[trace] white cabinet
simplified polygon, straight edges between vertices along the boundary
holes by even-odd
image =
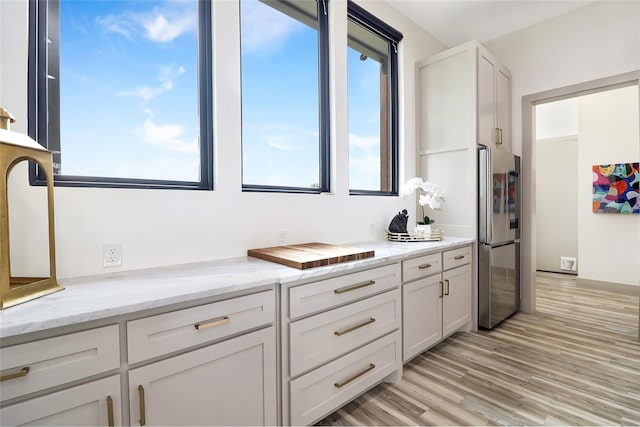
[[[478,142],[483,145],[504,150],[511,152],[512,148],[511,141],[511,76],[509,71],[498,63],[494,57],[483,47],[478,46],[478,63],[477,67],[478,77]]]
[[[29,425],[44,426],[121,426],[121,420],[120,375],[113,376],[32,399],[2,408],[1,422],[3,426]]]
[[[396,381],[402,376],[401,295],[399,287],[401,282],[401,269],[399,263],[389,265],[320,281],[283,288],[281,305],[282,309],[282,389],[283,425],[303,425],[312,424],[382,381]]]
[[[272,425],[277,424],[276,373],[275,291],[270,290],[127,322],[129,364],[149,361],[154,362],[129,370],[130,423],[134,425]],[[156,362],[162,356],[174,356]],[[196,346],[202,347],[191,351]]]
[[[467,247],[430,255],[422,258],[429,258],[442,257],[445,271],[430,271],[425,268],[423,276],[413,281],[403,284],[403,361],[406,362],[448,336],[471,323],[472,309],[471,305],[472,295],[471,258],[471,247]],[[416,264],[416,259],[402,262],[408,265]],[[410,279],[415,279],[415,275],[409,275]]]
[[[275,326],[250,333],[142,367],[129,371],[129,386],[131,425],[273,425],[277,424],[275,333]]]
[[[438,184],[447,190],[447,201],[441,210],[431,212],[437,224],[445,228],[448,236],[456,236],[473,238],[477,237],[477,221],[475,209],[469,209],[477,204],[477,145],[481,144],[511,152],[511,81],[510,72],[502,66],[478,42],[472,41],[439,53],[417,64],[416,75],[418,99],[416,114],[418,118],[418,172],[422,178]]]
[[[60,390],[65,385],[74,381],[82,381],[91,376],[104,375],[119,368],[120,364],[118,325],[113,325],[5,347],[0,349],[1,376],[0,387],[0,398],[9,405],[2,407],[1,421],[3,426],[28,424],[33,425],[63,425],[74,426],[121,425],[120,375],[116,375],[84,384]],[[47,394],[34,398],[30,397],[33,393],[49,390]]]

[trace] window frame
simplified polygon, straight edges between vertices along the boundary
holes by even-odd
[[[28,103],[28,135],[53,153],[54,173],[53,181],[55,186],[105,188],[181,189],[200,190],[214,190],[213,109],[213,87],[212,12],[211,3],[207,0],[198,0],[198,34],[197,38],[199,135],[200,165],[200,181],[185,181],[87,176],[56,174],[55,170],[59,167],[61,155],[60,151],[59,80],[53,85],[48,85],[49,61],[57,68],[55,72],[59,74],[59,25],[49,26],[49,13],[59,13],[59,0],[29,0],[28,81],[27,93]],[[31,185],[47,185],[43,170],[32,164],[29,168],[29,180]],[[57,91],[57,106],[56,117],[48,123],[47,118],[49,114],[49,94]],[[47,41],[50,31],[56,31],[58,36],[48,44],[52,51],[47,54]],[[48,134],[52,126],[57,128],[57,137],[49,138]]]
[[[330,92],[329,69],[329,27],[328,14],[329,0],[316,0],[318,21],[318,101],[319,125],[318,129],[319,135],[319,188],[307,187],[281,186],[250,184],[242,183],[242,192],[251,192],[292,193],[313,194],[331,192],[331,166],[330,133],[331,128],[330,117]],[[244,161],[240,166],[244,171]],[[244,181],[244,173],[241,177]],[[242,59],[242,52],[239,57]]]
[[[388,83],[389,91],[389,116],[388,120],[389,132],[389,157],[390,167],[389,176],[391,183],[389,191],[375,190],[361,190],[349,188],[349,195],[390,196],[397,196],[399,188],[399,96],[398,73],[398,55],[397,48],[404,35],[355,3],[349,0],[347,4],[347,21],[351,20],[357,24],[375,33],[388,41],[390,45],[389,54],[389,79]]]

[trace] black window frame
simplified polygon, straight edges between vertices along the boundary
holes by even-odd
[[[51,30],[55,34],[59,33],[59,25],[49,26],[49,16],[59,13],[59,0],[29,0],[29,8],[28,99],[28,135],[49,150],[54,152],[54,186],[107,188],[179,189],[214,190],[213,109],[213,89],[212,12],[210,0],[198,0],[198,95],[200,150],[200,181],[183,181],[67,175],[59,175],[55,173],[60,168],[59,103],[59,83],[48,85],[50,67],[59,76],[59,56],[58,37],[54,37],[47,46],[47,40]],[[46,179],[43,172],[35,164],[30,164],[29,171],[30,185],[46,185]],[[58,95],[51,107],[49,94]],[[48,122],[51,110],[57,116]],[[53,48],[51,53],[47,53],[47,47]],[[56,134],[49,138],[50,131]]]
[[[329,32],[328,9],[330,4],[329,0],[316,0],[317,6],[318,28],[318,91],[319,113],[319,184],[318,188],[306,187],[282,186],[247,184],[242,183],[242,192],[298,193],[307,194],[319,194],[331,191],[331,175],[330,126],[330,93],[329,70]],[[283,3],[292,3],[290,0]]]
[[[349,189],[349,195],[390,196],[397,196],[399,189],[399,110],[398,61],[398,46],[404,35],[355,3],[349,0],[347,4],[347,19],[375,33],[388,41],[390,45],[389,58],[389,117],[390,171],[390,179],[391,183],[389,191]]]

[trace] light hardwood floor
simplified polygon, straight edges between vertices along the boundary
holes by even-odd
[[[638,338],[638,297],[577,288],[572,276],[549,273],[537,273],[537,312],[533,314],[517,313],[493,330],[470,333],[457,333],[404,366],[404,378],[397,384],[381,384],[321,421],[321,425],[640,425],[640,342]]]

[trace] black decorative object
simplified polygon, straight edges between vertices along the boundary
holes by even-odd
[[[389,231],[392,233],[407,233],[407,224],[409,215],[408,215],[408,210],[404,209],[396,215],[394,217],[389,225]]]

